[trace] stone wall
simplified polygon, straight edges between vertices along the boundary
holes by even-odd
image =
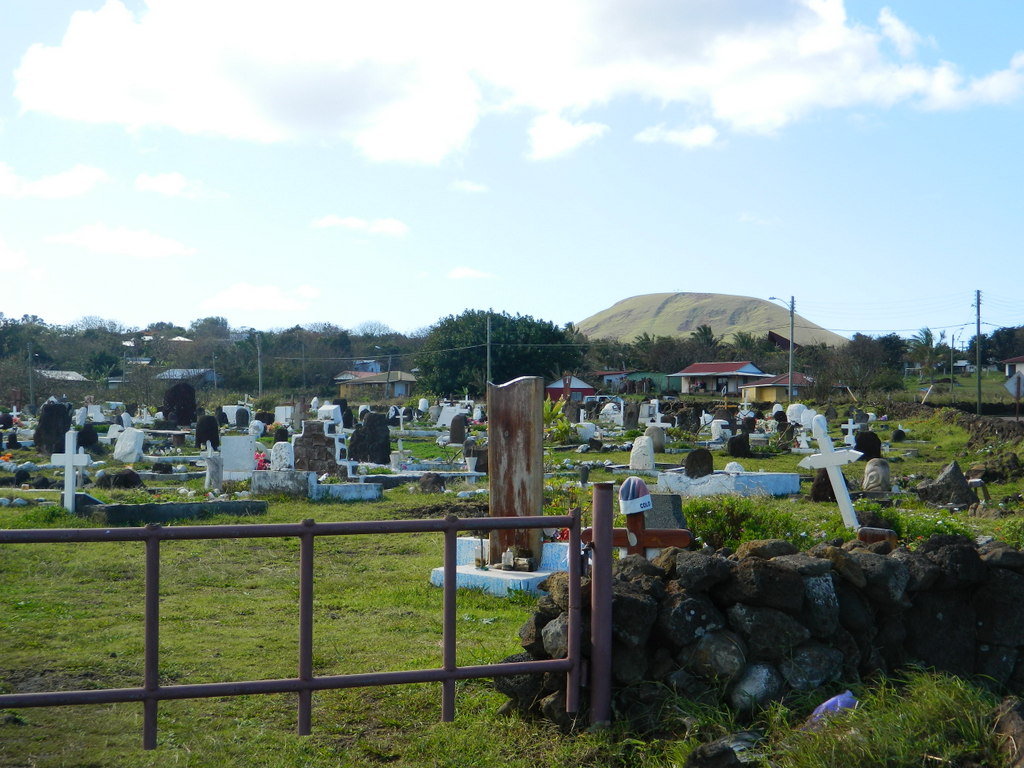
[[[613,597],[613,681],[617,718],[642,721],[656,711],[668,693],[716,701],[721,694],[737,712],[746,712],[780,698],[792,690],[807,691],[822,687],[822,699],[834,694],[837,683],[847,684],[915,663],[971,678],[996,688],[1024,692],[1024,553],[998,542],[978,547],[962,536],[935,536],[912,551],[883,542],[867,545],[854,541],[838,546],[823,543],[801,554],[785,541],[748,542],[737,553],[667,549],[651,562],[634,555],[616,561]],[[548,592],[519,632],[524,651],[513,659],[565,657],[567,620],[567,573],[556,573],[540,586]],[[563,675],[495,678],[495,686],[510,698],[504,709],[543,713],[564,727],[579,726],[564,719]],[[584,654],[589,650],[589,583],[584,585]]]

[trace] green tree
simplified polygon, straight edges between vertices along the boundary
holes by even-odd
[[[716,337],[711,326],[705,324],[697,327],[691,334],[691,338],[695,343],[699,349],[702,356],[708,361],[715,361],[721,348],[721,337]]]
[[[418,370],[417,377],[423,389],[442,395],[467,392],[477,396],[485,390],[487,359],[487,324],[490,317],[491,331],[491,366],[493,383],[502,383],[520,376],[532,375],[553,379],[565,372],[580,373],[586,346],[581,346],[573,327],[560,328],[551,322],[524,316],[478,310],[468,310],[459,315],[443,318],[430,329],[415,360]]]
[[[919,363],[928,376],[930,383],[934,383],[935,364],[940,360],[941,351],[939,345],[944,340],[945,332],[941,333],[938,341],[930,328],[923,328],[909,340],[908,347],[910,356],[913,361]]]

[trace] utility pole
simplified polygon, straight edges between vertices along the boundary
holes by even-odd
[[[980,312],[981,304],[981,294],[980,290],[976,290],[976,357],[977,379],[977,404],[976,402],[977,415],[981,416],[982,410],[982,344]]]
[[[790,330],[788,366],[789,368],[788,379],[788,399],[789,403],[793,403],[793,387],[794,365],[794,347],[795,343],[794,338],[795,299],[795,297],[791,296],[789,309],[790,313]]]
[[[492,381],[491,354],[491,315],[489,311],[487,316],[486,331],[486,384],[490,384]]]
[[[35,405],[34,378],[34,359],[32,342],[28,342],[27,348],[29,392],[29,413],[32,413]]]
[[[261,334],[257,331],[256,338],[256,343],[258,367],[258,396],[262,397],[263,382],[262,371],[262,361],[261,338]]]

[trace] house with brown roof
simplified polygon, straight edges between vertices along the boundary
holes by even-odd
[[[787,373],[746,384],[740,387],[741,394],[746,402],[778,402],[787,401],[789,394],[789,374]],[[813,384],[813,380],[801,373],[793,372],[793,398],[800,398],[801,392]]]
[[[671,385],[674,381],[678,381],[678,391],[682,394],[699,394],[703,393],[727,395],[738,395],[742,386],[772,376],[760,369],[750,361],[728,361],[730,362],[695,363],[674,374],[669,374],[667,378]]]

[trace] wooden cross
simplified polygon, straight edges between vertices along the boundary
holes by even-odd
[[[64,453],[51,454],[50,463],[63,465],[64,471],[64,489],[62,495],[63,506],[73,514],[75,510],[75,498],[78,469],[89,465],[93,462],[87,453],[77,453],[77,433],[74,429],[70,429],[66,432]]]
[[[812,430],[819,447],[820,453],[810,455],[799,462],[799,466],[812,469],[825,468],[828,475],[845,525],[849,528],[856,530],[859,525],[845,480],[840,469],[841,466],[855,461],[863,455],[860,451],[845,449],[836,451],[828,432],[827,420],[823,414],[817,414],[812,421]]]
[[[612,546],[625,549],[628,555],[639,554],[647,557],[647,549],[661,549],[671,546],[688,547],[694,541],[691,531],[685,528],[671,529],[646,529],[645,524],[645,516],[641,513],[626,515],[626,527],[612,529]],[[581,540],[585,543],[590,543],[593,539],[593,528],[586,528],[581,533]]]

